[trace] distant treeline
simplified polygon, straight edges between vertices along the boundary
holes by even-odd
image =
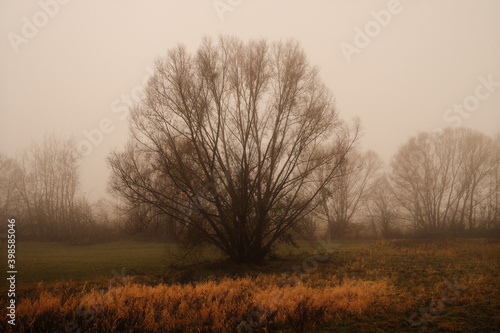
[[[369,237],[388,238],[449,235],[464,236],[491,236],[500,234],[500,136],[491,138],[481,133],[463,128],[449,128],[440,133],[422,133],[408,140],[399,150],[392,160],[390,171],[384,171],[382,163],[375,153],[352,151],[346,158],[346,163],[337,177],[326,187],[316,208],[282,239],[287,240],[305,238],[350,238]],[[180,222],[150,206],[140,204],[134,207],[118,206],[105,198],[92,203],[79,194],[78,171],[79,158],[72,142],[52,135],[26,149],[14,159],[0,155],[0,212],[3,219],[15,217],[19,222],[17,226],[21,238],[27,239],[65,241],[76,243],[99,242],[127,238],[176,241],[181,239],[185,230]],[[188,213],[193,214],[192,206]]]

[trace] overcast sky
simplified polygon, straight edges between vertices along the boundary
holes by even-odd
[[[178,43],[184,43],[189,50],[196,50],[203,35],[232,34],[245,40],[263,37],[272,40],[294,38],[300,42],[312,65],[319,67],[322,79],[335,95],[338,112],[346,121],[356,116],[361,119],[364,131],[362,148],[375,150],[388,163],[401,144],[418,132],[459,125],[476,129],[490,135],[500,131],[500,0],[420,0],[382,1],[368,0],[317,1],[221,0],[178,1],[74,0],[9,1],[1,0],[0,8],[0,152],[12,156],[32,140],[41,138],[46,131],[75,136],[86,155],[81,166],[83,191],[93,200],[105,195],[106,183],[109,172],[105,159],[112,149],[122,147],[127,140],[128,124],[126,117],[127,104],[133,103],[140,95],[140,88],[147,78],[156,58]]]

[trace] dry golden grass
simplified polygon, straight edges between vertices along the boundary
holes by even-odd
[[[308,329],[344,316],[355,316],[368,312],[381,303],[390,290],[386,280],[372,281],[346,280],[342,285],[328,285],[327,281],[322,281],[323,288],[300,283],[294,286],[283,285],[283,278],[276,276],[262,276],[257,278],[224,279],[218,282],[213,281],[183,285],[167,285],[149,286],[134,284],[110,288],[104,292],[94,289],[66,296],[64,288],[56,288],[52,291],[39,290],[34,298],[26,298],[20,301],[17,311],[18,332],[41,331],[49,327],[51,331],[68,331],[68,327],[73,327],[74,331],[109,332],[234,332],[243,327],[250,327],[254,329],[273,326],[288,326],[299,330]]]

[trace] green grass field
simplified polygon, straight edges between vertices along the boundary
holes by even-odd
[[[251,328],[253,332],[279,332],[314,331],[323,332],[500,332],[500,242],[484,239],[438,239],[430,240],[362,241],[337,242],[328,255],[316,255],[312,248],[303,244],[298,248],[287,246],[279,247],[274,257],[261,265],[236,265],[222,259],[221,254],[207,250],[203,258],[198,261],[177,262],[169,253],[176,252],[176,247],[171,244],[144,242],[121,242],[88,246],[73,246],[54,243],[27,242],[18,244],[17,258],[19,302],[25,305],[20,310],[30,306],[37,310],[43,308],[44,291],[59,299],[60,307],[66,309],[64,313],[49,304],[45,315],[38,314],[39,325],[58,325],[70,317],[90,332],[109,330],[133,332],[134,323],[146,320],[137,314],[138,310],[129,310],[139,317],[115,327],[102,326],[95,315],[92,322],[73,314],[71,306],[77,305],[79,297],[94,290],[115,290],[117,276],[125,287],[123,294],[140,293],[137,288],[147,288],[152,295],[158,294],[159,286],[194,286],[206,283],[221,283],[220,287],[209,287],[218,290],[232,283],[226,280],[247,276],[258,285],[262,279],[267,281],[263,287],[276,288],[290,297],[286,312],[280,318],[270,317]],[[329,301],[320,298],[324,289],[353,287],[351,303],[345,303],[346,308],[331,318],[321,306],[317,310],[299,309],[313,299],[317,302]],[[227,314],[238,310],[237,306],[207,315],[207,319],[225,323],[236,329],[236,316]],[[364,283],[376,283],[381,293],[371,301],[357,293],[362,291]],[[295,304],[297,284],[307,287],[312,297]],[[37,332],[27,322],[33,315],[18,315],[25,332]],[[206,327],[191,323],[187,331],[210,331]],[[103,320],[120,311],[110,307],[102,315]],[[133,306],[124,299],[121,307]],[[348,310],[354,305],[359,304],[359,310]],[[222,303],[214,307],[219,309],[227,303]],[[151,327],[148,332],[161,332]],[[245,295],[251,298],[257,291]],[[302,316],[306,324],[299,324]],[[198,305],[193,303],[190,308],[195,309]],[[5,283],[1,291],[5,294]],[[257,297],[251,304],[259,302]],[[146,307],[137,305],[139,310]]]
[[[151,274],[159,273],[165,268],[169,247],[163,243],[139,242],[119,242],[86,246],[74,246],[58,243],[26,242],[17,244],[16,260],[19,286],[28,286],[40,282],[49,283],[65,281],[84,281],[99,278],[113,277],[113,271],[121,271],[123,267],[140,272],[147,272]]]
[[[192,270],[194,265],[200,261],[204,263],[220,260],[223,256],[218,252],[212,249],[208,249],[198,258],[189,258],[179,263],[178,255],[182,254],[175,244],[158,242],[144,242],[124,241],[84,246],[86,245],[71,245],[59,243],[39,242],[23,242],[16,244],[16,264],[18,272],[18,287],[34,285],[39,282],[49,283],[69,281],[80,282],[98,279],[108,279],[125,270],[127,275],[151,276],[170,273],[177,273],[177,269],[173,272],[170,265],[183,265],[188,270]],[[279,247],[277,251],[278,255],[292,258],[301,255],[308,255],[312,253],[312,247],[304,243],[298,248],[284,245]],[[342,248],[357,246],[371,241],[356,242],[350,241],[342,241],[337,244]],[[273,270],[281,269],[280,263],[276,261]],[[202,266],[200,273],[205,272],[209,274],[210,270]],[[2,270],[6,270],[6,258],[2,263]]]

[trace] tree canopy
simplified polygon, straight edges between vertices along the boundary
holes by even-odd
[[[320,80],[317,69],[309,65],[304,52],[295,41],[269,43],[264,40],[253,40],[246,43],[233,37],[220,37],[217,43],[206,37],[196,52],[191,55],[182,45],[170,50],[166,55],[156,61],[156,69],[145,90],[145,98],[133,110],[131,120],[131,137],[125,151],[111,153],[109,160],[112,170],[111,189],[120,195],[131,209],[140,209],[151,212],[150,219],[160,215],[167,216],[175,221],[180,238],[198,243],[208,243],[217,247],[235,261],[261,261],[271,250],[273,244],[316,207],[320,191],[336,177],[357,136],[357,130],[352,131],[338,118],[331,93]]]

